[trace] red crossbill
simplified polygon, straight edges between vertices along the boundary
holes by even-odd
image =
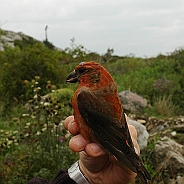
[[[113,155],[118,161],[118,166],[125,166],[137,174],[144,184],[148,182],[146,181],[151,179],[150,175],[142,163],[141,159],[139,157],[136,153],[130,134],[120,99],[119,98],[116,85],[112,77],[108,71],[100,64],[93,62],[82,62],[76,67],[74,71],[70,73],[66,80],[67,82],[74,83],[79,82],[78,87],[74,94],[72,101],[72,105],[74,112],[74,118],[77,125],[80,133],[84,138],[90,142],[95,142],[101,146],[108,153]]]

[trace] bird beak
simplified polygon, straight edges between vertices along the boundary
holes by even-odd
[[[75,70],[69,74],[66,80],[66,82],[73,83],[79,82],[78,81],[78,76],[75,71]]]

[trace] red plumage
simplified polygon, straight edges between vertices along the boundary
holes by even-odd
[[[108,71],[100,64],[93,62],[81,62],[75,69],[68,77],[66,81],[72,83],[79,82],[79,86],[75,92],[72,101],[72,105],[74,112],[74,119],[78,126],[80,133],[84,138],[90,142],[96,142],[101,146],[109,153],[113,155],[117,158],[119,162],[127,167],[134,172],[138,174],[143,183],[147,183],[147,179],[150,180],[151,176],[150,175],[143,165],[139,157],[135,152],[134,148],[129,131],[125,116],[124,115],[121,102],[119,98],[116,85],[112,77]]]

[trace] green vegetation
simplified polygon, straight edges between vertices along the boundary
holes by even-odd
[[[184,115],[184,97],[183,93],[184,89],[184,49],[177,50],[167,56],[160,55],[155,58],[138,58],[130,56],[122,57],[112,55],[113,50],[109,48],[104,56],[100,56],[99,54],[87,51],[84,46],[75,44],[75,40],[71,38],[71,47],[60,51],[56,50],[50,42],[44,40],[44,44],[31,38],[15,42],[16,48],[11,48],[7,47],[3,52],[0,52],[0,184],[23,184],[29,179],[35,176],[44,177],[51,180],[60,168],[67,168],[77,159],[78,155],[71,152],[68,147],[68,143],[70,136],[67,131],[63,128],[62,122],[67,116],[72,114],[71,103],[71,99],[76,85],[65,84],[65,79],[79,62],[92,60],[102,63],[109,71],[113,76],[118,86],[119,91],[126,90],[130,90],[144,96],[149,102],[151,108],[144,109],[144,114],[165,117],[180,115]],[[156,174],[150,166],[149,158],[143,158],[152,174]],[[146,152],[150,153],[153,149],[148,146]]]
[[[26,86],[27,84],[29,90],[33,93],[29,95],[29,99],[24,108],[17,104],[12,107],[12,117],[7,117],[8,121],[6,122],[1,122],[0,137],[0,161],[0,180],[2,184],[6,184],[10,183],[14,184],[25,183],[31,178],[36,176],[40,176],[52,179],[59,170],[61,168],[68,168],[77,158],[77,154],[74,154],[68,147],[68,143],[70,135],[63,126],[62,121],[64,119],[71,114],[71,99],[73,94],[73,90],[65,88],[57,90],[55,86],[48,80],[46,87],[48,91],[47,95],[41,97],[41,88],[39,87],[40,77],[36,76],[32,81],[27,81]]]

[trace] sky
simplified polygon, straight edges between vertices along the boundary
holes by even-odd
[[[105,54],[108,48],[114,49],[114,55],[124,56],[132,54],[137,57],[154,57],[160,54],[166,55],[184,46],[184,0],[97,0],[0,0],[0,25],[1,29],[24,33],[41,41],[45,40],[45,27],[48,26],[47,32],[48,40],[57,47],[64,49],[70,47],[71,39],[74,38],[77,45],[83,45],[87,50],[101,54]]]

